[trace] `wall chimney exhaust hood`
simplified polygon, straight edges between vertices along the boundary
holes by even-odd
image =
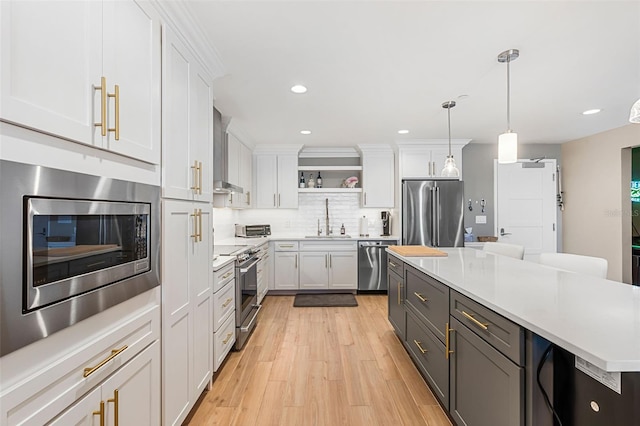
[[[243,188],[235,185],[228,182],[228,150],[227,129],[230,123],[231,119],[226,117],[223,118],[220,112],[214,107],[213,114],[213,194],[243,193]]]

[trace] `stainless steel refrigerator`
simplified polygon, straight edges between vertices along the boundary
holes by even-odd
[[[463,182],[458,180],[442,179],[434,179],[432,180],[403,180],[402,185],[402,245],[422,245],[434,247],[464,247],[464,201]]]

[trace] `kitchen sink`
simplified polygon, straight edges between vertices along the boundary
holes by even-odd
[[[315,235],[311,235],[309,236],[305,236],[305,238],[314,239],[344,239],[353,238],[349,235],[328,235],[330,236],[324,235],[319,235],[321,236]]]

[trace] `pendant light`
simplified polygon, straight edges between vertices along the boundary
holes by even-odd
[[[632,106],[630,111],[629,122],[634,123],[640,124],[640,99],[638,99]]]
[[[510,62],[518,58],[519,56],[519,50],[515,49],[510,49],[499,54],[498,58],[498,62],[502,63],[507,62],[507,131],[499,136],[498,141],[498,162],[504,164],[517,162],[517,133],[512,132],[510,124]]]
[[[447,109],[448,119],[448,147],[449,149],[447,158],[446,158],[444,167],[441,173],[441,176],[446,177],[459,177],[459,170],[456,166],[455,161],[451,152],[451,135],[450,114],[451,108],[455,107],[456,102],[454,101],[443,102],[442,107]]]

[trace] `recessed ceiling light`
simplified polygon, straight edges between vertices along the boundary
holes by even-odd
[[[301,130],[300,133],[304,135],[308,135],[312,133],[310,130]]]
[[[301,85],[293,85],[290,90],[294,93],[299,94],[305,93],[307,90],[307,88],[305,86]]]
[[[398,130],[397,134],[398,133],[399,134],[408,134],[409,132],[409,130],[403,129],[402,130]]]
[[[602,111],[600,110],[602,109],[589,109],[591,110],[587,110],[581,113],[584,115],[589,115],[596,114]]]

